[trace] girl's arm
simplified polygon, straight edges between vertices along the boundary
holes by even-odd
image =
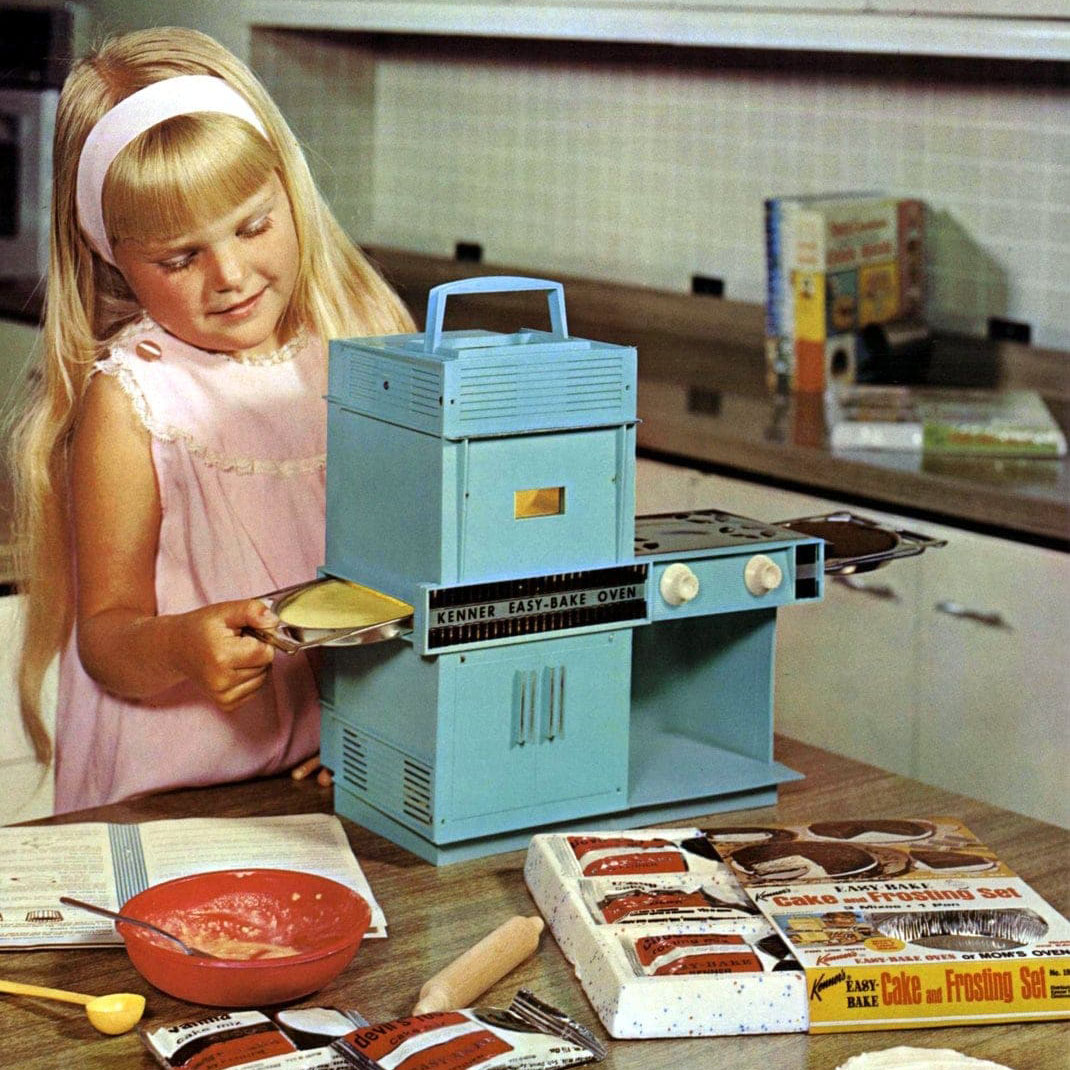
[[[269,628],[278,622],[266,607],[257,599],[228,602],[177,615],[156,615],[155,564],[161,517],[160,499],[151,457],[149,435],[136,416],[119,383],[111,376],[97,374],[89,383],[72,441],[71,478],[77,575],[78,650],[86,671],[107,690],[130,699],[146,698],[184,680],[192,680],[221,710],[232,711],[262,686],[273,657],[272,648],[240,632],[246,624]]]

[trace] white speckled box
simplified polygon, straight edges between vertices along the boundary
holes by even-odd
[[[526,884],[609,1034],[616,1038],[628,1038],[802,1032],[808,1028],[806,980],[793,957],[697,828],[535,835],[525,865]]]

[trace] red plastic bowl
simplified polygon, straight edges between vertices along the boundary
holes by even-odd
[[[371,911],[365,899],[345,886],[318,875],[290,870],[249,869],[207,872],[154,885],[125,902],[122,913],[152,923],[182,938],[184,931],[196,946],[198,933],[205,951],[226,941],[259,942],[297,952],[270,958],[205,958],[187,955],[164,939],[138,927],[116,922],[132,964],[149,983],[172,996],[194,1003],[223,1007],[256,1007],[291,1001],[319,990],[343,970],[352,959],[370,923]]]

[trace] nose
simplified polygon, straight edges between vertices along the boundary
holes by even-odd
[[[246,276],[247,270],[244,258],[236,242],[225,242],[213,247],[210,252],[211,273],[210,280],[214,289],[223,292],[241,289]]]

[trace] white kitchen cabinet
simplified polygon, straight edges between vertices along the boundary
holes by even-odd
[[[1070,684],[1070,557],[1058,552],[866,509],[856,509],[860,514],[948,541],[948,545],[843,583],[828,578],[823,603],[786,609],[778,617],[776,664],[776,727],[780,732],[872,764],[1070,828],[1070,779],[1068,775]],[[768,522],[844,509],[844,504],[640,458],[637,485],[638,513],[713,506]]]
[[[1067,826],[1070,820],[1070,555],[961,531],[948,533],[949,548],[924,557],[925,597],[920,607],[918,655],[919,711],[916,734],[916,776],[1009,809]]]
[[[15,678],[22,626],[17,595],[0,598],[0,732],[0,825],[49,816],[53,810],[53,771],[42,767],[35,761],[31,747],[23,732],[17,700]],[[43,693],[43,712],[50,733],[53,729],[56,697],[56,667],[54,663],[46,677]]]

